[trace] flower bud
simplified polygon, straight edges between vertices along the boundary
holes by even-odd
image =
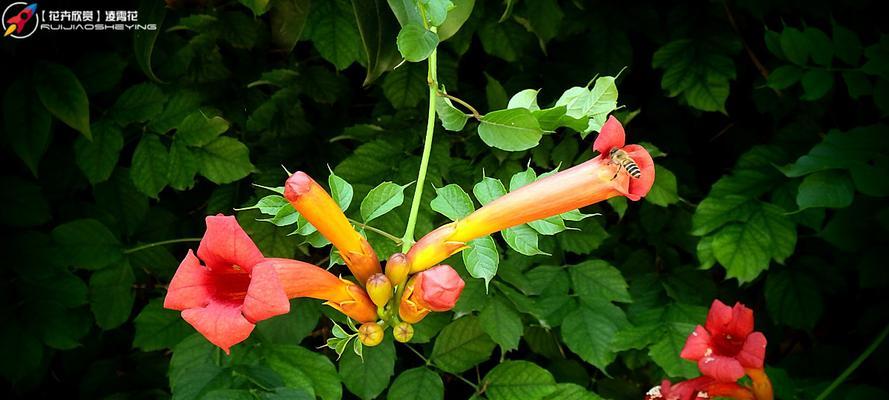
[[[404,253],[394,253],[388,260],[385,267],[385,273],[392,285],[397,286],[403,285],[407,278],[410,268],[407,257]]]
[[[411,278],[406,284],[402,297],[399,304],[399,316],[402,320],[412,324],[420,322],[430,311],[429,309],[418,304],[413,295],[415,286],[416,278]]]
[[[358,339],[363,345],[371,347],[379,345],[382,341],[384,336],[383,328],[376,323],[372,322],[361,324],[358,331]]]
[[[380,273],[376,273],[370,277],[366,283],[366,290],[373,303],[379,307],[382,307],[386,305],[393,295],[393,287],[386,275]]]
[[[406,343],[410,341],[414,333],[414,329],[412,325],[406,322],[400,322],[393,327],[393,333],[395,340],[402,343]]]
[[[417,274],[412,297],[419,305],[433,311],[447,311],[453,308],[457,301],[465,285],[464,282],[454,269],[447,265],[442,264]]]

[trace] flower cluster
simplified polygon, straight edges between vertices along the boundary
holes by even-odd
[[[407,252],[391,255],[383,270],[377,255],[369,243],[353,226],[326,190],[304,172],[296,172],[287,179],[283,190],[285,199],[337,249],[356,281],[343,279],[317,266],[296,260],[265,257],[232,216],[206,217],[207,228],[196,255],[189,251],[170,283],[164,305],[168,309],[182,310],[182,317],[211,342],[226,351],[249,336],[257,322],[289,312],[291,298],[307,297],[325,300],[327,304],[362,324],[353,335],[365,345],[372,346],[381,343],[386,327],[392,326],[395,339],[406,343],[414,335],[412,326],[431,312],[448,311],[454,307],[464,287],[464,281],[453,268],[440,262],[466,248],[471,240],[517,225],[567,212],[616,196],[638,200],[647,194],[654,180],[654,165],[648,152],[639,145],[624,145],[625,133],[620,123],[612,116],[603,126],[593,146],[600,154],[587,162],[548,176],[493,201],[462,219],[434,230],[415,243]],[[627,155],[642,173],[634,177],[612,156],[618,150]]]
[[[734,307],[730,307],[717,300],[712,303],[704,326],[698,325],[688,338],[680,356],[685,359],[696,362],[702,376],[697,378],[673,384],[665,380],[660,386],[656,386],[647,393],[645,400],[693,400],[720,397],[744,400],[772,400],[773,396],[771,384],[764,370],[764,360],[767,341],[762,333],[754,331],[753,311],[740,303],[736,303]],[[741,385],[736,382],[746,374],[750,379],[751,386]]]

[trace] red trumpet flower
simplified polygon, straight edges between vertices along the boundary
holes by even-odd
[[[767,340],[762,333],[753,331],[753,311],[738,302],[734,307],[730,307],[717,300],[713,301],[704,327],[698,325],[695,330],[689,337],[680,355],[682,358],[697,362],[701,373],[722,382],[734,382],[745,375],[745,368],[759,370],[763,368]]]
[[[190,250],[180,265],[169,285],[163,307],[182,311],[182,317],[210,341],[228,353],[231,346],[246,339],[252,331],[256,322],[289,312],[290,304],[273,265],[263,263],[264,258],[260,251],[239,225],[234,217],[218,215],[206,217],[207,230],[198,248],[197,256]]]

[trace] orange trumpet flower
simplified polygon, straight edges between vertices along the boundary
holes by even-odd
[[[373,275],[381,272],[380,263],[376,254],[366,239],[359,234],[352,226],[341,209],[326,191],[313,179],[303,172],[297,171],[286,180],[284,196],[294,207],[298,212],[338,249],[341,256],[352,273],[362,285]]]

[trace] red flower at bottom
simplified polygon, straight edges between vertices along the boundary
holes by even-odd
[[[689,337],[680,355],[684,359],[697,361],[700,372],[721,382],[734,382],[745,375],[745,369],[763,369],[767,340],[762,333],[753,331],[753,311],[738,302],[732,308],[715,299],[712,304],[704,327],[698,325]]]
[[[291,307],[274,266],[269,263],[262,263],[265,259],[260,251],[239,225],[234,217],[218,215],[206,218],[207,230],[201,241],[196,257],[191,250],[180,265],[169,285],[164,304],[165,308],[182,311],[182,317],[211,342],[228,353],[231,346],[245,340],[253,330],[256,322],[287,313]]]

